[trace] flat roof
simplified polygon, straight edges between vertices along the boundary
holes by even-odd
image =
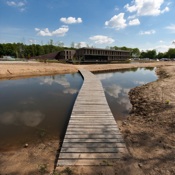
[[[132,52],[128,50],[120,50],[110,49],[96,48],[83,47],[76,50],[78,50],[88,49],[89,50],[98,50],[111,51],[115,51],[128,52]]]

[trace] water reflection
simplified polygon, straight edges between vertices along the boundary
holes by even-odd
[[[115,118],[116,119],[122,119],[126,117],[129,113],[130,110],[132,106],[131,105],[128,97],[128,93],[130,90],[132,88],[148,83],[157,79],[157,77],[155,73],[155,68],[148,68],[150,69],[144,68],[131,68],[133,69],[126,70],[126,69],[111,73],[99,73],[95,75],[101,80],[101,81],[103,85],[108,103]]]
[[[63,77],[65,76],[63,75],[58,78],[60,79],[55,79],[55,76],[47,77],[43,78],[40,83],[42,85],[46,84],[49,85],[55,84],[59,84],[66,88],[66,87],[70,87],[70,84],[66,78],[67,77]]]
[[[78,74],[69,74],[61,75],[47,76],[32,78],[16,80],[4,80],[0,81],[0,141],[0,150],[4,148],[8,144],[16,145],[24,141],[30,142],[32,140],[33,143],[36,138],[36,131],[38,128],[43,129],[48,133],[46,134],[53,137],[62,138],[64,134],[71,112],[75,99],[81,86],[83,81],[81,76],[77,73]]]
[[[28,111],[22,112],[12,111],[10,112],[6,112],[2,114],[0,114],[0,120],[1,124],[10,125],[23,125],[31,127],[35,127],[39,125],[42,121],[44,118],[46,116],[39,111]]]

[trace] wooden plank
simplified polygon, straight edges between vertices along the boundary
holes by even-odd
[[[75,120],[77,121],[72,120],[68,122],[70,123],[68,124],[75,124],[79,125],[84,124],[82,125],[89,124],[93,124],[91,125],[98,124],[105,124],[103,123],[108,124],[116,124],[115,121],[93,121],[95,122],[91,121],[86,121],[88,120],[83,121],[79,121]]]
[[[93,142],[87,143],[89,142],[84,143],[80,143],[76,142],[72,143],[64,142],[62,146],[62,147],[67,148],[65,147],[72,148],[84,148],[82,147],[87,148],[91,148],[92,146],[92,148],[96,147],[101,148],[105,148],[103,147],[108,148],[115,147],[120,148],[124,148],[126,147],[124,143],[114,143],[116,142],[108,143],[101,143]]]
[[[62,159],[98,159],[109,158],[111,159],[120,158],[125,154],[121,153],[60,153],[59,158]]]
[[[115,138],[122,139],[121,135],[112,134],[114,135],[110,134],[112,135],[106,134],[101,135],[99,134],[91,134],[77,135],[68,135],[66,134],[65,138],[82,138],[87,139],[85,138],[89,139],[93,139],[94,137],[94,139],[101,138],[105,138],[103,139],[107,138],[105,139],[111,138]]]
[[[99,131],[85,130],[79,131],[81,130],[77,131],[68,131],[67,129],[66,135],[78,135],[93,134],[102,134],[100,135],[105,134],[114,134],[118,135],[116,134],[120,135],[121,133],[118,131],[110,131],[112,130],[108,131],[102,131],[104,130]]]
[[[104,129],[107,128],[105,129],[112,128],[114,127],[115,129],[117,125],[115,124],[111,125],[113,124],[97,124],[91,125],[93,124],[86,125],[88,124],[84,125],[79,125],[69,124],[69,126],[67,127],[72,128],[78,128],[76,127],[83,128],[102,128]]]
[[[71,132],[84,132],[82,131],[87,132],[96,132],[94,133],[103,132],[114,132],[112,131],[119,133],[120,133],[119,129],[115,127],[113,128],[82,128],[76,127],[72,128],[68,127],[66,133]]]
[[[117,138],[107,138],[109,139],[105,138],[106,139],[102,138],[94,139],[83,138],[79,138],[75,139],[76,138],[72,139],[74,138],[66,138],[65,137],[64,142],[77,142],[82,143],[91,142],[106,143],[114,143],[112,142],[116,143],[120,142],[118,143],[123,143],[124,142],[123,139],[119,138],[121,139]]]
[[[99,147],[93,148],[66,148],[62,147],[61,152],[62,153],[66,152],[66,153],[70,152],[68,153],[72,152],[73,153],[116,153],[121,152],[125,153],[126,149],[125,151],[125,148],[97,148]]]
[[[82,159],[84,160],[80,159],[66,159],[68,160],[62,159],[58,160],[58,162],[57,166],[84,166],[82,165],[87,166],[96,166],[94,165],[99,166],[99,165],[103,166],[106,166],[113,165],[113,161],[115,160],[119,160],[119,158],[115,158],[117,159],[112,159],[110,163],[110,161],[106,161],[106,159],[100,159],[102,160],[96,159],[87,160],[85,159],[86,160]]]

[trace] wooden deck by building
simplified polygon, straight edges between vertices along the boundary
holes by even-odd
[[[118,128],[115,120],[107,103],[103,88],[101,83],[95,75],[88,71],[84,70],[80,70],[80,72],[84,78],[84,82],[78,95],[75,103],[67,129],[66,134],[62,146],[58,161],[58,166],[71,165],[106,165],[106,162],[117,159],[121,159],[127,151],[126,147],[121,134]]]

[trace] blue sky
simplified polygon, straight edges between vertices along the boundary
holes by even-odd
[[[133,48],[137,47],[141,50],[145,50],[154,49],[165,52],[170,48],[175,48],[175,0],[95,0],[0,0],[0,43],[5,43],[22,42],[26,44],[47,44],[52,39],[55,44],[63,42],[65,46],[70,46],[72,42],[82,47],[89,46],[104,48],[107,46],[124,46]]]

